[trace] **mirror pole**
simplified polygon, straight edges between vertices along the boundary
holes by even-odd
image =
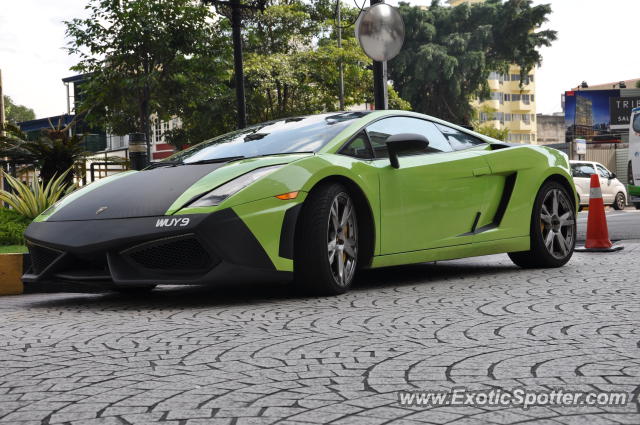
[[[387,61],[382,62],[373,61],[374,96],[375,110],[384,110],[388,109],[388,100],[387,77]],[[372,6],[379,3],[384,3],[384,0],[370,0],[371,7]]]

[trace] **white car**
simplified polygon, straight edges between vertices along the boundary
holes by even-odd
[[[590,181],[591,175],[597,173],[599,176],[600,184],[602,191],[603,201],[605,205],[610,205],[617,210],[621,210],[625,208],[627,200],[627,193],[626,186],[619,181],[616,176],[600,163],[589,161],[581,161],[574,160],[570,161],[574,182],[578,193],[580,197],[580,207],[588,206],[589,202],[590,186]]]

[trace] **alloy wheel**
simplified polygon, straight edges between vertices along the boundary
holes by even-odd
[[[335,281],[339,286],[345,286],[349,284],[354,275],[356,267],[358,246],[357,223],[355,211],[352,201],[347,194],[343,192],[338,194],[332,201],[329,217],[327,241],[328,255],[329,264]]]
[[[563,191],[558,189],[552,189],[546,195],[543,201],[540,214],[540,224],[542,232],[542,236],[544,244],[549,254],[558,259],[562,259],[571,253],[574,245],[575,233],[575,216],[572,205]]]

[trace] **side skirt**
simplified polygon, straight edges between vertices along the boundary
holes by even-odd
[[[383,267],[437,261],[448,260],[488,255],[501,253],[525,251],[530,250],[530,236],[526,236],[461,245],[409,252],[378,256],[374,256],[371,268]]]

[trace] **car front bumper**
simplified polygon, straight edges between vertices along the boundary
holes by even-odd
[[[289,277],[290,273],[277,271],[260,243],[238,215],[230,208],[207,214],[79,221],[57,221],[33,222],[24,233],[31,256],[31,267],[23,277],[25,283],[58,281],[116,285],[121,286],[142,286],[154,284],[200,284],[213,282],[262,279],[281,279]]]

